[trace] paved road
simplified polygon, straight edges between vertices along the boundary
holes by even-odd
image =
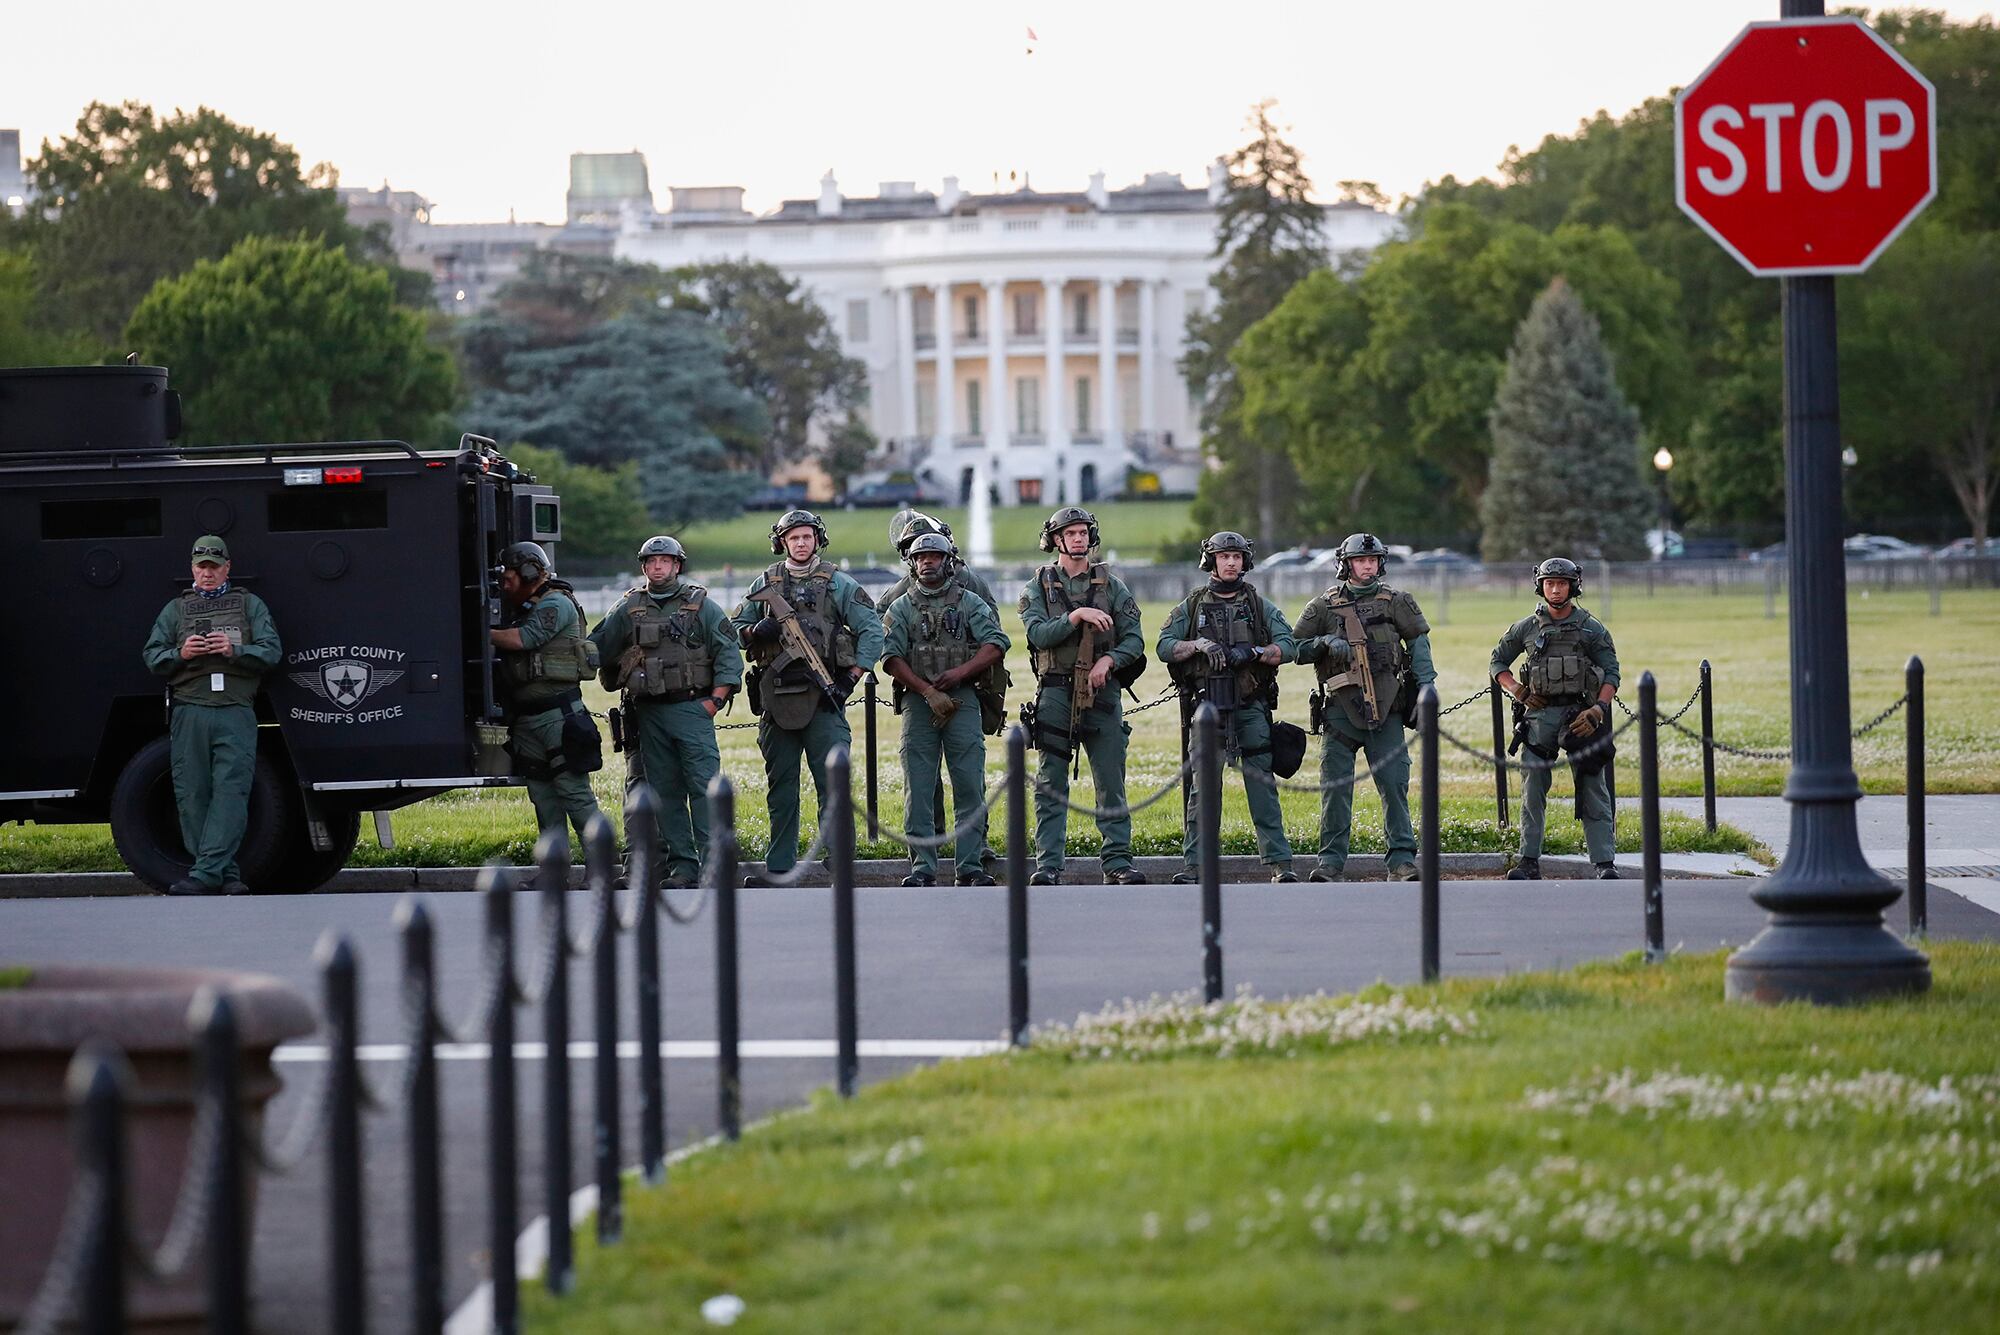
[[[363,958],[364,1037],[389,1044],[400,1039],[391,901],[378,894],[301,898],[0,901],[0,949],[9,958],[248,968],[273,973],[318,997],[310,960],[324,930],[348,933]],[[1004,891],[859,890],[860,1023],[863,1039],[983,1040],[1002,1034],[1006,1004]],[[1269,994],[1348,990],[1379,978],[1408,982],[1418,976],[1418,887],[1406,884],[1231,886],[1225,892],[1227,980]],[[1195,888],[1065,886],[1034,890],[1031,900],[1033,1015],[1057,1021],[1122,997],[1198,987],[1200,975],[1199,898]],[[1453,881],[1443,884],[1443,960],[1447,973],[1479,975],[1562,965],[1619,953],[1642,944],[1638,883]],[[834,1034],[830,899],[825,889],[746,891],[741,908],[744,1039],[829,1040]],[[316,1163],[293,1178],[264,1183],[254,1289],[263,1330],[310,1335],[324,1318],[323,1195]],[[456,1302],[484,1276],[483,1062],[445,1063],[448,1298]],[[405,1127],[394,1109],[367,1121],[367,1191],[372,1324],[391,1331],[407,1325]],[[713,916],[664,931],[666,1035],[670,1041],[714,1039]],[[1671,881],[1666,886],[1668,942],[1700,950],[1745,942],[1761,924],[1743,882]],[[473,895],[435,897],[441,998],[448,1015],[462,1014],[480,992],[479,904]],[[746,1061],[745,1096],[751,1117],[796,1104],[832,1077],[831,1060],[772,1057]],[[668,1062],[670,1140],[680,1145],[715,1131],[713,1063],[690,1059]],[[541,1204],[539,1063],[522,1067],[520,1199],[528,1218]],[[2000,938],[2000,917],[1949,893],[1936,893],[1931,912],[1935,935]],[[573,1181],[588,1182],[590,1062],[575,1062]],[[309,1061],[283,1065],[289,1089],[272,1105],[273,1140],[299,1111],[320,1069]],[[572,969],[572,1010],[579,1039],[590,1010],[588,968]],[[535,903],[524,895],[516,909],[524,971],[536,930]],[[636,1157],[634,1070],[625,1067],[625,1159]],[[863,1058],[863,1079],[883,1079],[911,1066],[910,1058]],[[540,1038],[540,1016],[522,1012],[520,1037]],[[370,1063],[373,1078],[392,1087],[396,1064]],[[621,1035],[632,1036],[629,965]],[[588,917],[588,903],[572,896],[572,923]]]
[[[1963,865],[2000,865],[2000,794],[1927,795],[1925,815],[1926,861],[1932,867]],[[1907,799],[1901,794],[1864,796],[1856,806],[1860,841],[1875,866],[1903,866],[1907,861]],[[1790,840],[1790,804],[1781,797],[1718,797],[1717,817],[1767,844],[1781,860]],[[1698,817],[1704,812],[1701,798],[1662,798],[1662,807]]]

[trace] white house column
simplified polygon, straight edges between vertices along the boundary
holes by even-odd
[[[1151,435],[1158,431],[1157,380],[1157,301],[1155,284],[1148,279],[1139,283],[1139,420],[1136,428]]]
[[[908,440],[914,440],[918,433],[916,374],[912,288],[905,285],[894,288],[897,349],[897,386],[900,430],[898,434]]]
[[[1118,377],[1118,359],[1116,339],[1116,306],[1117,282],[1111,279],[1101,279],[1098,288],[1099,351],[1099,404],[1098,423],[1107,446],[1116,448],[1122,445]]]
[[[951,449],[954,432],[955,369],[953,356],[951,290],[948,282],[940,282],[933,287],[936,369],[936,448],[942,456],[933,462],[939,467],[949,471],[949,457],[942,453]]]
[[[987,326],[987,376],[984,429],[986,448],[975,469],[975,486],[990,486],[989,457],[998,458],[1005,447],[1012,400],[1007,383],[1005,341],[1003,322],[1004,282],[989,279],[984,285]]]
[[[1063,279],[1044,279],[1045,358],[1045,438],[1049,447],[1042,467],[1045,488],[1053,493],[1058,472],[1054,466],[1056,453],[1068,445],[1069,433],[1063,417],[1064,359],[1061,327]],[[1045,495],[1045,502],[1053,503],[1053,495]]]

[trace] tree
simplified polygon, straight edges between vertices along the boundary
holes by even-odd
[[[1490,417],[1493,442],[1490,481],[1482,498],[1483,552],[1487,560],[1530,560],[1558,554],[1579,558],[1631,559],[1644,556],[1649,498],[1639,471],[1639,418],[1621,393],[1596,319],[1560,277],[1537,298],[1515,337]]]
[[[570,341],[544,346],[519,324],[486,331],[511,335],[513,342],[488,341],[496,385],[477,392],[468,412],[475,429],[496,439],[521,440],[556,451],[572,462],[611,468],[635,463],[647,512],[671,527],[733,515],[762,479],[749,469],[768,427],[761,405],[728,377],[727,344],[720,333],[690,311],[638,309],[584,329]]]
[[[867,377],[864,363],[846,355],[828,315],[798,282],[767,263],[723,261],[674,270],[668,276],[674,285],[674,304],[712,319],[729,340],[729,369],[733,381],[765,405],[769,422],[758,465],[766,475],[805,456],[813,446],[813,427],[818,424],[829,443],[839,436],[849,449],[864,440],[871,450],[874,441],[858,414],[866,398]]]
[[[101,359],[102,349],[84,336],[44,328],[39,318],[35,269],[32,259],[26,252],[0,250],[0,367],[91,364]]]
[[[1236,369],[1230,355],[1243,333],[1278,306],[1295,284],[1326,265],[1323,213],[1310,198],[1311,186],[1298,151],[1284,140],[1271,118],[1272,102],[1255,107],[1248,123],[1253,138],[1227,158],[1229,187],[1218,209],[1214,255],[1223,261],[1210,283],[1215,298],[1211,308],[1189,315],[1180,369],[1191,390],[1201,398],[1204,445],[1219,467],[1203,473],[1195,508],[1196,523],[1205,529],[1240,525],[1243,497],[1255,497],[1256,537],[1269,548],[1294,525],[1300,483],[1282,438],[1243,417]]]
[[[160,279],[184,272],[199,260],[220,258],[250,235],[319,239],[345,250],[356,260],[391,264],[383,239],[352,227],[332,189],[336,174],[325,163],[303,171],[295,150],[270,134],[241,126],[209,108],[159,118],[150,106],[130,101],[118,107],[94,102],[81,114],[73,134],[57,144],[44,143],[41,155],[28,164],[42,212],[32,219],[29,233],[37,258],[44,300],[57,324],[87,332],[104,343],[115,342],[139,302]]]
[[[1929,463],[1949,486],[1975,537],[1985,543],[2000,475],[2000,311],[1989,297],[2000,290],[2000,231],[1961,232],[1941,220],[1925,220],[1908,230],[1867,275],[1854,283],[1842,313],[1842,375],[1869,368],[1843,391],[1843,433],[1876,473],[1889,478],[1919,459]]]
[[[509,459],[531,472],[537,483],[551,486],[562,501],[562,536],[560,550],[563,560],[634,560],[639,545],[653,532],[653,524],[642,501],[638,461],[629,461],[614,470],[573,463],[554,450],[517,442],[504,450]]]
[[[185,275],[160,281],[140,304],[124,334],[143,360],[169,366],[189,402],[188,444],[431,438],[455,398],[455,379],[449,354],[427,342],[423,317],[396,305],[389,275],[317,240],[281,241],[253,235],[220,260],[199,262]]]

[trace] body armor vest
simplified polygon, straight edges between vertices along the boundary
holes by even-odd
[[[1247,583],[1241,593],[1228,599],[1217,596],[1210,588],[1197,589],[1188,599],[1188,638],[1207,638],[1227,650],[1241,643],[1260,647],[1271,642],[1268,619],[1261,596]],[[1277,679],[1277,667],[1256,661],[1235,670],[1240,700],[1257,700]],[[1174,666],[1185,666],[1192,677],[1206,675],[1205,660],[1196,655]]]
[[[204,598],[196,591],[190,590],[181,594],[181,638],[199,634],[226,634],[234,648],[240,650],[249,634],[246,594],[233,589],[215,598]],[[219,655],[202,655],[192,660],[183,660],[169,680],[178,689],[203,681],[214,671],[231,671],[237,660]]]
[[[1313,663],[1322,689],[1335,696],[1356,726],[1368,726],[1363,716],[1362,678],[1357,660],[1364,651],[1375,692],[1379,723],[1396,715],[1401,681],[1408,663],[1406,647],[1390,613],[1394,593],[1384,586],[1357,599],[1342,585],[1325,595],[1336,614],[1335,632],[1350,640],[1349,666],[1335,671],[1325,656]],[[1344,610],[1351,607],[1360,620],[1365,637],[1364,643],[1354,643]]]
[[[979,647],[972,638],[969,613],[964,600],[977,596],[948,582],[935,595],[916,584],[907,595],[917,616],[911,642],[909,665],[919,677],[929,682],[945,671],[962,666],[972,659]]]
[[[713,684],[713,646],[699,619],[707,596],[704,587],[688,584],[679,590],[678,605],[661,606],[643,585],[628,593],[623,605],[631,626],[632,643],[620,657],[616,686],[627,694],[643,700],[668,694],[707,693]]]
[[[1536,609],[1537,629],[1527,645],[1526,673],[1528,690],[1555,703],[1595,698],[1604,676],[1588,654],[1588,631],[1592,620],[1580,607],[1561,620],[1551,617],[1545,606]]]
[[[1037,573],[1050,614],[1065,617],[1079,607],[1087,607],[1110,613],[1109,589],[1104,564],[1091,564],[1088,571],[1090,582],[1085,600],[1080,604],[1071,599],[1059,566],[1053,565],[1043,566]],[[1054,674],[1068,675],[1074,671],[1081,648],[1082,631],[1076,627],[1069,638],[1048,649],[1031,648],[1031,665],[1039,678]],[[1098,655],[1109,653],[1116,638],[1116,628],[1111,631],[1098,633],[1095,646]]]
[[[781,560],[765,571],[766,587],[775,586],[797,615],[800,627],[806,638],[830,669],[856,666],[853,636],[834,609],[832,570],[822,562],[817,562],[811,572],[803,576],[793,575]],[[803,677],[808,671],[803,663],[788,671]],[[774,656],[782,650],[773,646],[767,655]]]
[[[595,646],[587,639],[585,614],[568,585],[551,580],[537,597],[537,603],[556,596],[567,598],[575,610],[575,621],[537,649],[509,653],[504,657],[507,676],[521,699],[527,700],[556,695],[586,679],[596,671]]]

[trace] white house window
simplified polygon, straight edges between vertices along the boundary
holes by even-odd
[[[969,434],[977,435],[982,434],[982,405],[981,382],[977,380],[969,380],[966,385],[967,430]]]
[[[1136,374],[1126,374],[1121,377],[1120,385],[1121,417],[1126,431],[1135,430],[1140,420],[1139,403],[1139,381]]]
[[[1078,433],[1087,433],[1093,430],[1091,394],[1092,382],[1088,375],[1079,375],[1075,382],[1075,401],[1076,407],[1075,428]]]
[[[1016,379],[1016,431],[1023,434],[1035,434],[1041,431],[1041,406],[1042,400],[1039,378],[1034,376],[1021,376]]]
[[[914,333],[920,337],[926,337],[934,334],[934,312],[932,303],[925,301],[917,301],[912,305],[912,328]]]
[[[976,339],[980,338],[980,303],[978,297],[969,295],[963,298],[964,325],[967,339]]]
[[[865,299],[855,299],[847,301],[847,341],[851,344],[864,344],[870,341],[870,311],[869,302]]]
[[[1074,332],[1080,335],[1090,333],[1089,314],[1089,298],[1087,293],[1080,292],[1075,295],[1073,303]]]
[[[929,386],[920,385],[917,399],[916,432],[919,437],[931,437],[935,431],[935,394]]]
[[[1031,291],[1015,293],[1013,300],[1014,333],[1018,336],[1031,336],[1037,333],[1038,325],[1038,307],[1035,293]]]

